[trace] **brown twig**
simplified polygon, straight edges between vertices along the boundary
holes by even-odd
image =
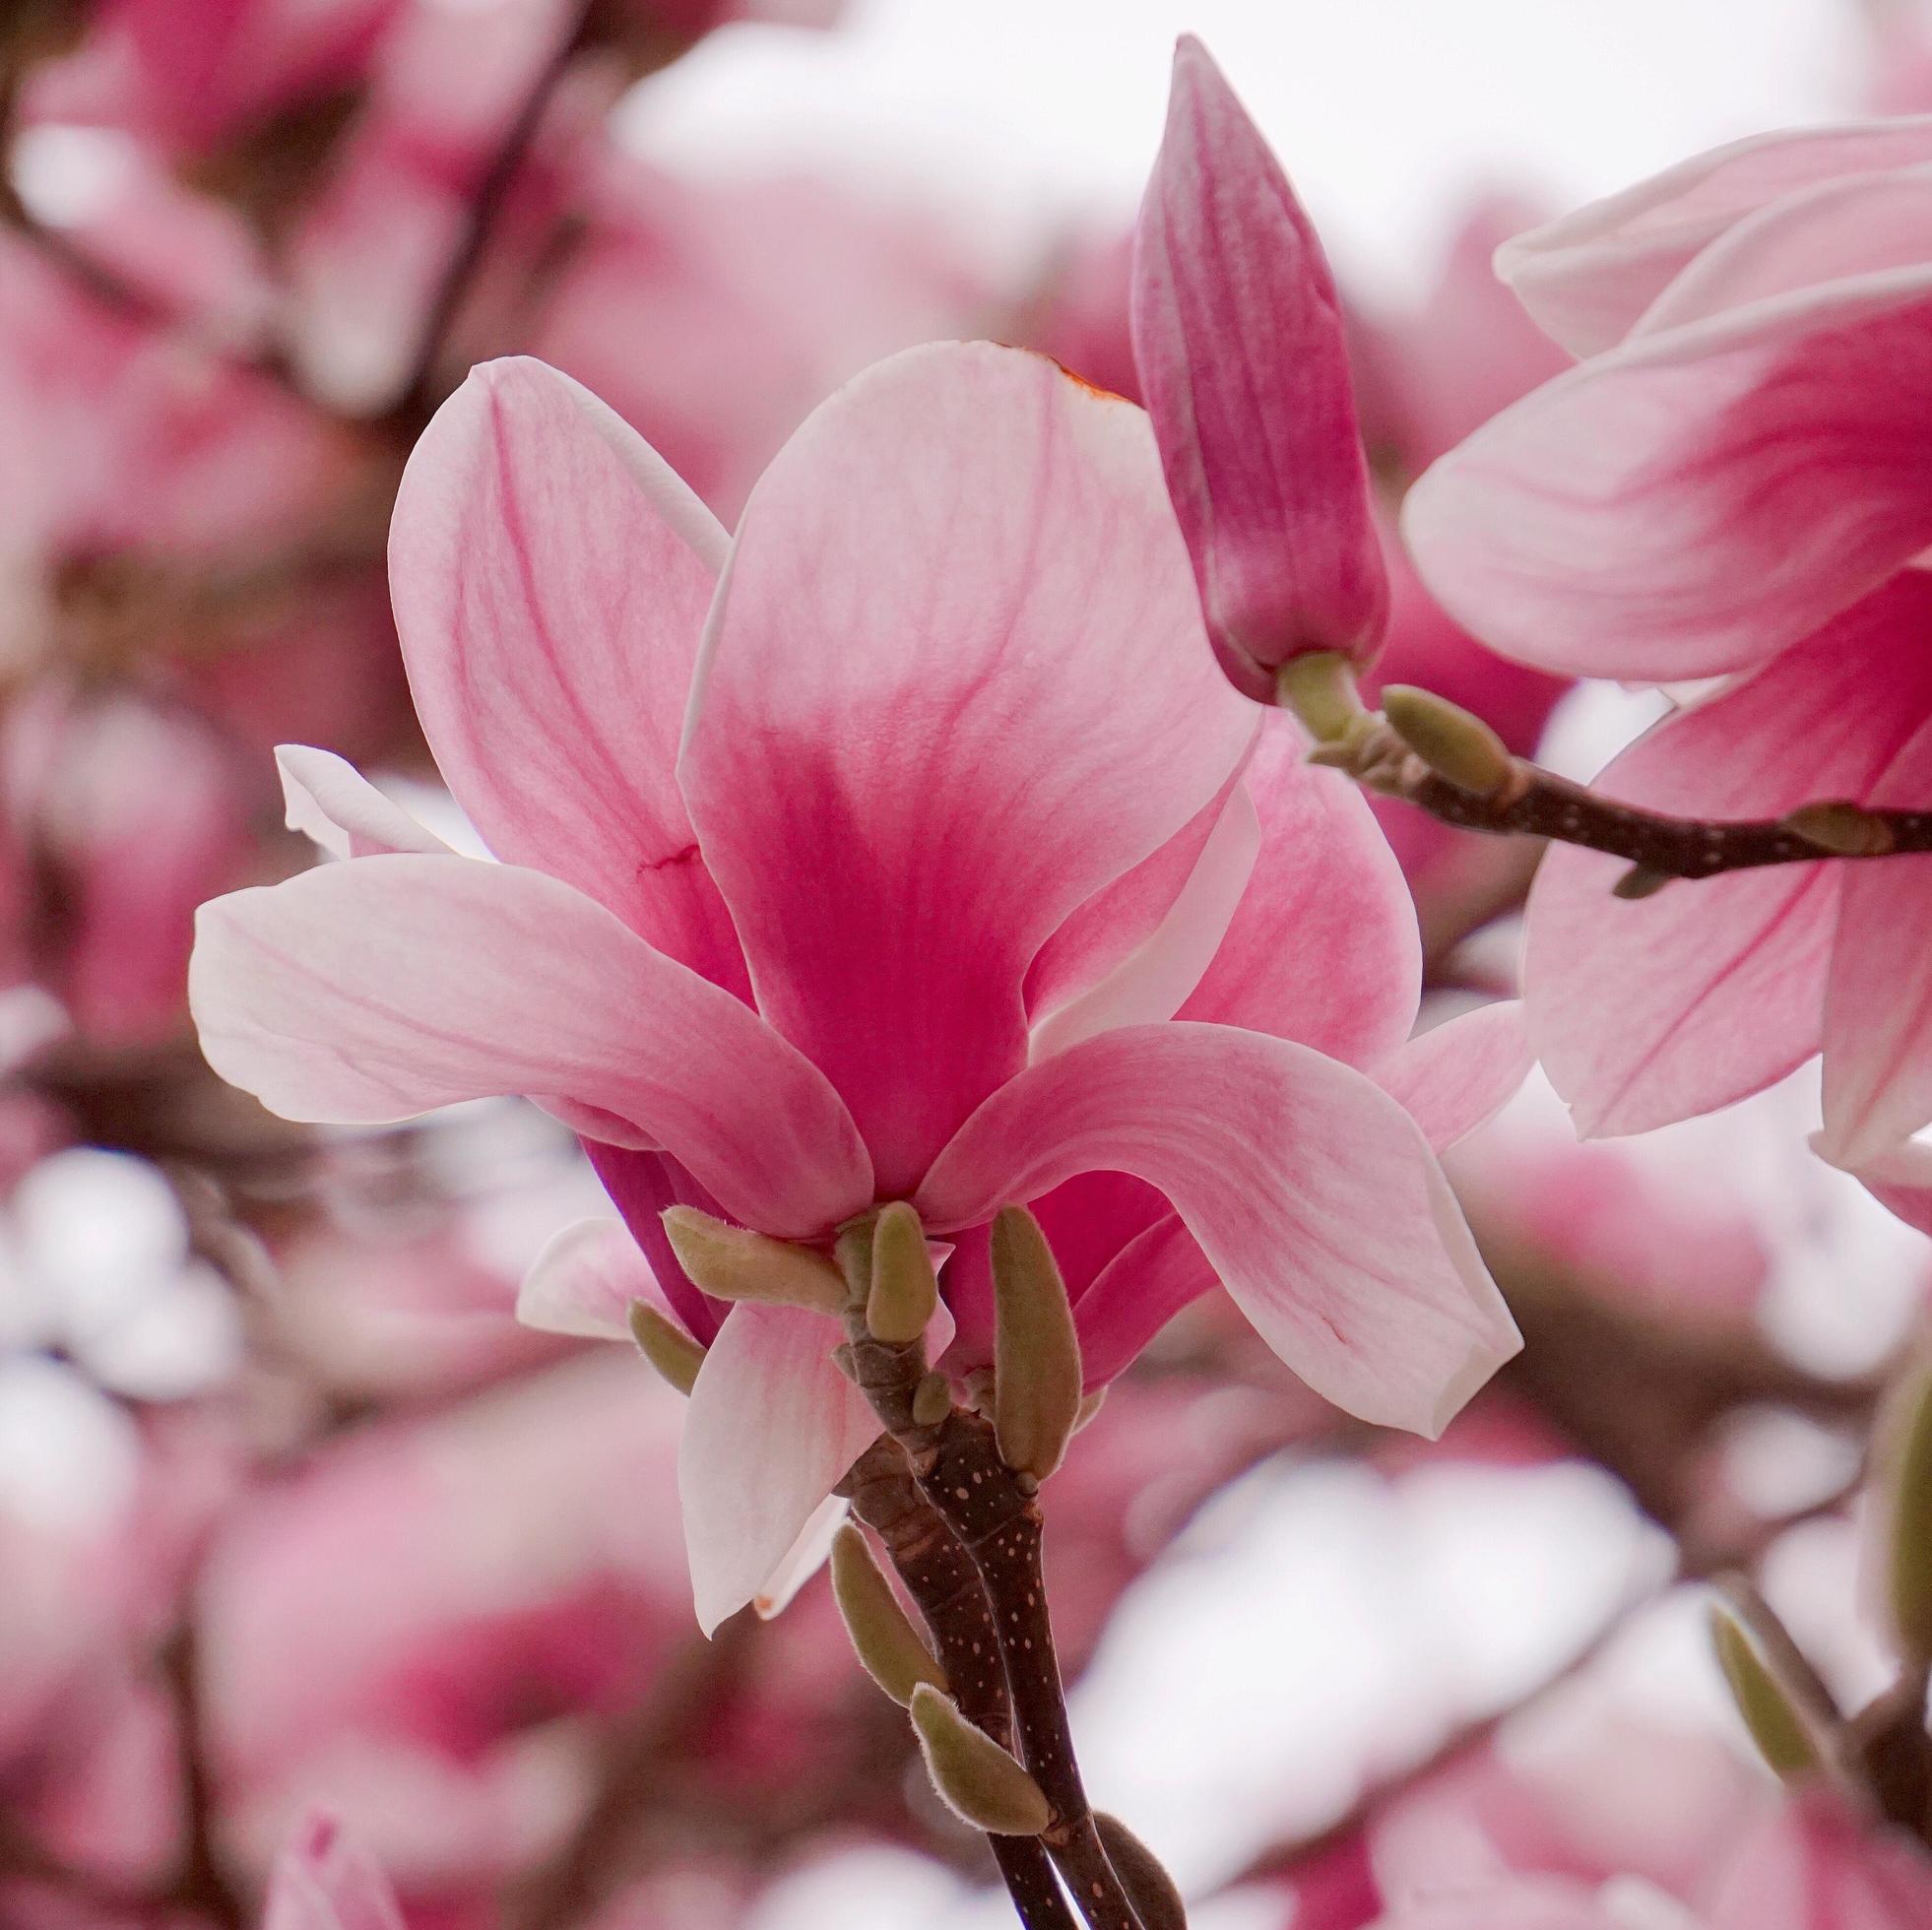
[[[200,1656],[200,1635],[194,1615],[195,1588],[189,1584],[186,1613],[162,1650],[160,1665],[173,1705],[178,1768],[183,1791],[184,1832],[179,1867],[172,1889],[172,1899],[228,1930],[243,1930],[249,1919],[245,1904],[224,1867],[215,1838],[217,1793],[210,1753]]]
[[[1008,1693],[993,1614],[981,1579],[965,1547],[915,1483],[904,1451],[883,1436],[857,1461],[841,1486],[859,1517],[877,1533],[933,1637],[951,1693],[967,1718],[1009,1749],[1014,1740]],[[1028,1930],[1072,1930],[1073,1921],[1045,1845],[1037,1838],[996,1835],[987,1838],[1021,1924]]]
[[[853,1377],[888,1433],[903,1449],[917,1485],[968,1553],[993,1606],[1020,1759],[1048,1799],[1054,1816],[1041,1837],[1091,1930],[1143,1930],[1139,1916],[1107,1856],[1078,1771],[1058,1663],[1041,1563],[1043,1520],[1037,1502],[1001,1460],[991,1424],[954,1404],[936,1424],[923,1424],[914,1413],[915,1392],[928,1371],[923,1340],[901,1345],[876,1340],[868,1329],[863,1306],[853,1303],[845,1316]]]

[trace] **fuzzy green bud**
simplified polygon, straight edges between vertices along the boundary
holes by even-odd
[[[928,1648],[875,1561],[864,1534],[849,1521],[835,1534],[829,1559],[834,1596],[856,1653],[867,1673],[892,1701],[905,1707],[921,1683],[942,1692],[948,1687],[945,1674]]]
[[[1791,1779],[1811,1773],[1821,1768],[1821,1755],[1802,1710],[1802,1696],[1775,1671],[1733,1607],[1719,1599],[1711,1603],[1710,1624],[1713,1646],[1736,1706],[1763,1760],[1780,1778]]]
[[[1185,1900],[1173,1878],[1148,1846],[1118,1818],[1105,1812],[1095,1812],[1094,1823],[1107,1856],[1144,1930],[1188,1930]]]
[[[1052,1807],[1036,1781],[1008,1751],[968,1720],[945,1695],[924,1682],[913,1689],[909,1706],[922,1754],[935,1790],[950,1809],[968,1824],[992,1834],[1038,1835],[1052,1823]]]
[[[1277,699],[1280,706],[1293,712],[1317,744],[1353,744],[1369,729],[1369,716],[1357,693],[1354,667],[1349,658],[1336,651],[1298,654],[1277,671]]]
[[[1851,801],[1819,801],[1799,807],[1781,819],[1783,827],[1823,852],[1838,856],[1859,857],[1882,855],[1891,850],[1895,841],[1890,826],[1878,815]]]
[[[838,1315],[847,1295],[839,1270],[816,1253],[722,1221],[691,1206],[674,1205],[661,1215],[673,1251],[695,1286],[716,1299],[787,1305]]]
[[[919,1215],[909,1203],[897,1200],[882,1208],[873,1224],[869,1286],[866,1306],[867,1326],[875,1339],[892,1344],[907,1344],[922,1336],[938,1304],[938,1283]]]
[[[1062,1275],[1038,1220],[1022,1206],[1008,1206],[996,1215],[991,1238],[991,1263],[996,1295],[994,1420],[998,1448],[1006,1465],[1044,1480],[1058,1468],[1077,1420],[1082,1400],[1082,1366],[1072,1314]]]
[[[707,1349],[645,1301],[632,1301],[627,1312],[627,1324],[637,1347],[661,1378],[678,1392],[689,1395]]]
[[[1883,1607],[1901,1660],[1919,1668],[1932,1661],[1932,1368],[1920,1368],[1894,1394],[1880,1434],[1875,1486],[1877,1548]]]
[[[1514,759],[1499,736],[1483,720],[1432,692],[1401,684],[1390,684],[1382,691],[1381,708],[1389,727],[1434,773],[1457,789],[1478,797],[1491,797],[1509,782],[1514,771]]]

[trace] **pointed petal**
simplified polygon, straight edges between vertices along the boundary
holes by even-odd
[[[1884,1151],[1858,1168],[1853,1175],[1882,1205],[1905,1224],[1932,1236],[1932,1144],[1913,1139]],[[1814,1151],[1825,1157],[1821,1134],[1815,1134],[1811,1142]]]
[[[263,1930],[403,1930],[403,1918],[393,1891],[372,1860],[356,1842],[347,1836],[334,1817],[318,1811],[303,1820],[274,1865],[263,1920]]]
[[[1181,1009],[1182,1017],[1268,1032],[1366,1068],[1406,1041],[1415,1020],[1421,981],[1421,947],[1414,907],[1397,863],[1362,795],[1346,777],[1306,763],[1302,736],[1284,715],[1271,719],[1245,779],[1261,820],[1261,848],[1242,902],[1205,975]]]
[[[1528,903],[1524,983],[1532,1045],[1584,1135],[1634,1132],[1712,1110],[1771,1084],[1819,1049],[1843,865],[1829,860],[1676,883],[1638,903],[1613,899],[1610,888],[1626,867],[1604,856],[1565,846],[1546,855]],[[1863,797],[1932,699],[1918,639],[1932,620],[1932,582],[1906,575],[1743,683],[1660,724],[1606,769],[1594,786],[1605,795],[1668,812],[1718,818],[1775,815],[1811,799]]]
[[[837,1481],[879,1432],[878,1422],[858,1390],[837,1370],[829,1356],[841,1337],[834,1321],[805,1310],[742,1304],[729,1313],[694,1383],[679,1450],[678,1483],[698,1622],[706,1635],[758,1594]]]
[[[628,1313],[634,1302],[645,1302],[682,1329],[682,1320],[659,1285],[647,1258],[620,1220],[592,1218],[562,1229],[547,1242],[522,1282],[515,1314],[520,1323],[542,1331],[591,1338],[628,1340]]]
[[[1199,646],[1199,614],[1143,415],[1084,386],[1042,358],[984,344],[916,349],[873,367],[814,413],[766,473],[745,510],[695,685],[681,772],[694,823],[743,937],[760,1007],[839,1086],[872,1148],[884,1195],[908,1190],[972,1106],[1025,1060],[1024,975],[1040,946],[1077,905],[1170,839],[1214,796],[1244,754],[1254,722]]]
[[[1932,856],[1903,856],[1844,865],[1825,1006],[1823,1101],[1825,1157],[1857,1170],[1932,1121]],[[1908,740],[1867,794],[1865,801],[1881,807],[1923,808],[1932,798],[1932,724],[1925,724]]]
[[[1252,698],[1273,701],[1273,670],[1298,654],[1335,650],[1365,660],[1380,646],[1388,600],[1356,415],[1339,300],[1319,240],[1275,159],[1199,41],[1185,35],[1177,46],[1167,130],[1140,214],[1135,246],[1132,321],[1135,357],[1174,504],[1193,564],[1210,639],[1230,678]]]
[[[1170,1320],[1188,1305],[1220,1284],[1213,1265],[1178,1215],[1169,1212],[1129,1242],[1099,1275],[1074,1309],[1086,1388],[1101,1387],[1126,1369]]]
[[[1932,161],[1932,116],[1774,132],[1721,146],[1507,242],[1497,252],[1496,267],[1542,328],[1576,355],[1599,354],[1624,337],[1655,299],[1702,251],[1735,224],[1774,200],[1816,183]]]
[[[398,495],[390,547],[391,589],[417,709],[443,777],[492,851],[503,860],[547,870],[605,903],[661,949],[736,990],[743,981],[727,916],[700,859],[675,775],[676,743],[695,655],[725,546],[723,531],[634,431],[574,382],[535,360],[514,358],[481,365],[437,415],[413,453]]]
[[[1558,670],[1665,682],[1744,669],[1798,641],[1878,586],[1932,544],[1932,495],[1921,486],[1932,424],[1899,400],[1932,385],[1932,266],[1923,265],[1797,290],[1704,320],[1645,334],[1555,380],[1493,419],[1424,476],[1404,503],[1403,531],[1426,583],[1454,616],[1503,653]]]
[[[452,857],[397,855],[322,867],[277,886],[237,892],[202,907],[188,993],[207,1058],[219,1072],[287,1117],[360,1124],[396,1121],[456,1101],[506,1093],[559,1094],[616,1114],[676,1154],[735,1217],[780,1234],[819,1233],[872,1198],[868,1163],[846,1111],[821,1075],[736,998],[647,945],[600,905],[543,873]]]
[[[806,1521],[794,1543],[752,1600],[754,1611],[761,1620],[773,1619],[789,1605],[803,1586],[826,1564],[833,1540],[847,1516],[847,1503],[840,1497],[828,1494]]]
[[[915,1202],[934,1230],[977,1224],[1006,1202],[1033,1197],[1079,1172],[1120,1170],[1165,1191],[1238,1304],[1280,1355],[1321,1394],[1364,1418],[1435,1434],[1519,1342],[1436,1163],[1413,1121],[1360,1073],[1298,1045],[1226,1027],[1176,1023],[1108,1032],[1022,1073],[980,1109],[934,1165]]]
[[[1405,1043],[1372,1068],[1372,1076],[1416,1121],[1432,1148],[1440,1154],[1484,1124],[1517,1092],[1533,1063],[1525,1015],[1519,1000],[1500,1000],[1449,1018]]]
[[[276,748],[289,828],[309,837],[322,851],[339,859],[393,853],[444,854],[451,848],[359,775],[351,764],[333,753],[305,745],[286,744]]]

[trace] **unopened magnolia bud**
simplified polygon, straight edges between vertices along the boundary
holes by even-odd
[[[1853,857],[1882,855],[1892,849],[1895,841],[1890,827],[1882,817],[1850,801],[1822,801],[1803,805],[1780,820],[1785,828],[1820,850],[1835,855]]]
[[[913,1419],[921,1427],[936,1427],[952,1409],[951,1384],[944,1375],[936,1372],[924,1376],[915,1389],[912,1401]]]
[[[1152,1851],[1120,1819],[1105,1812],[1095,1812],[1094,1823],[1107,1856],[1144,1930],[1188,1930],[1185,1901],[1177,1884]]]
[[[788,1305],[837,1315],[845,1302],[846,1290],[839,1271],[818,1254],[719,1220],[691,1206],[674,1205],[661,1215],[673,1251],[695,1286],[716,1299]]]
[[[830,1566],[834,1596],[856,1653],[864,1669],[890,1699],[905,1707],[921,1683],[944,1692],[948,1680],[907,1616],[897,1596],[875,1563],[863,1533],[849,1522],[839,1529],[832,1543]]]
[[[921,1337],[938,1303],[937,1279],[919,1215],[909,1203],[897,1200],[884,1207],[877,1216],[872,1235],[869,1289],[866,1305],[867,1329],[880,1342],[907,1344]]]
[[[681,1394],[689,1394],[707,1350],[655,1308],[642,1301],[633,1301],[627,1311],[627,1324],[637,1347],[661,1378]]]
[[[1058,1468],[1083,1400],[1080,1350],[1065,1287],[1042,1228],[1025,1207],[1008,1206],[996,1215],[991,1238],[991,1263],[996,1295],[994,1419],[999,1453],[1008,1466],[1044,1480]]]
[[[1616,880],[1612,887],[1612,895],[1623,901],[1640,901],[1648,898],[1675,880],[1671,873],[1654,870],[1641,865],[1634,865]]]
[[[1356,689],[1354,664],[1340,652],[1325,651],[1297,655],[1281,666],[1276,678],[1278,703],[1296,716],[1318,745],[1350,745],[1368,729],[1369,717]]]
[[[929,1773],[940,1798],[967,1823],[992,1834],[1038,1835],[1052,1822],[1052,1808],[1039,1785],[1011,1754],[962,1715],[953,1702],[924,1682],[912,1690],[909,1708]]]
[[[1875,1486],[1877,1547],[1884,1610],[1901,1660],[1920,1669],[1932,1660],[1932,1369],[1920,1369],[1896,1392],[1880,1434]]]
[[[1461,791],[1480,797],[1491,797],[1509,782],[1514,770],[1514,759],[1499,736],[1483,720],[1432,692],[1401,684],[1389,684],[1382,691],[1381,708],[1389,727],[1434,773]]]
[[[1802,1711],[1802,1692],[1780,1678],[1731,1606],[1720,1599],[1711,1604],[1710,1627],[1716,1655],[1738,1710],[1764,1762],[1778,1775],[1789,1780],[1820,1769],[1821,1753]]]

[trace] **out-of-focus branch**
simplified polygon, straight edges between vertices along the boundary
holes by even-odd
[[[184,1833],[179,1866],[170,1898],[182,1908],[198,1912],[225,1930],[244,1930],[250,1918],[242,1899],[224,1867],[216,1838],[217,1791],[210,1749],[200,1656],[200,1634],[195,1615],[196,1589],[191,1581],[185,1592],[183,1617],[161,1653],[160,1665],[174,1710],[177,1761],[183,1795]]]

